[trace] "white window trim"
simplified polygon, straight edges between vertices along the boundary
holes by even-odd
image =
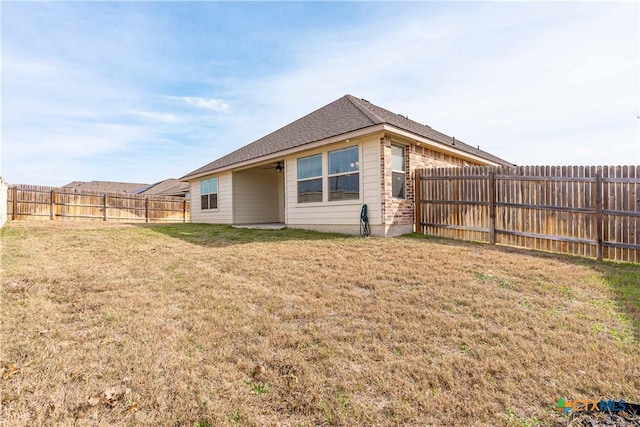
[[[346,202],[360,200],[361,198],[361,180],[362,172],[360,167],[361,161],[360,162],[361,154],[360,156],[361,148],[359,144],[357,145],[352,145],[340,148],[335,148],[331,150],[327,150],[326,156],[327,162],[326,175],[327,197],[326,199],[327,203],[333,204],[336,202]],[[358,173],[358,198],[353,199],[349,199],[329,200],[330,192],[329,184],[330,178],[344,176],[352,175]],[[341,172],[337,173],[330,173],[329,168],[329,153],[354,148],[355,146],[358,150],[358,160],[356,161],[356,165],[358,169],[354,171]]]
[[[219,195],[220,179],[217,175],[206,179],[201,180],[199,184],[200,184],[200,212],[215,212],[219,211],[220,207],[220,199]],[[202,209],[202,196],[207,195],[212,194],[217,194],[216,201],[216,208],[212,208]],[[202,181],[209,181],[213,179],[216,179],[216,191],[212,192],[202,193]]]
[[[295,181],[296,185],[295,200],[294,206],[297,208],[311,208],[335,206],[350,205],[359,205],[363,203],[363,190],[364,186],[363,179],[363,143],[353,142],[324,147],[322,151],[315,151],[308,154],[297,156],[294,160],[296,166]],[[297,184],[300,180],[297,177],[297,159],[302,158],[309,157],[317,154],[321,154],[322,162],[322,180],[323,198],[322,202],[298,202]],[[329,177],[350,174],[359,173],[358,199],[340,200],[329,201]],[[339,174],[328,174],[328,152],[344,149],[357,146],[358,150],[358,170]]]
[[[295,158],[296,170],[296,204],[304,205],[307,206],[307,205],[320,204],[324,202],[325,197],[324,172],[325,168],[324,161],[324,157],[322,153],[317,153],[303,156]],[[323,202],[299,202],[299,190],[298,183],[307,181],[316,180],[320,178],[321,182],[322,196]],[[321,174],[317,176],[310,177],[304,178],[298,178],[299,171],[298,170],[298,163],[300,159],[303,159],[317,156],[320,155],[321,167]]]
[[[391,143],[391,156],[392,160],[391,165],[392,165],[391,169],[392,189],[392,198],[399,200],[407,200],[407,170],[406,172],[407,164],[407,152],[408,146],[395,143]],[[404,197],[396,197],[393,193],[393,175],[394,171],[396,173],[400,173],[404,174]],[[399,170],[393,169],[393,146],[403,149],[403,162],[404,170]]]

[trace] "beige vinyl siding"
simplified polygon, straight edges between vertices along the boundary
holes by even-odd
[[[217,201],[218,209],[201,210],[201,180],[193,181],[190,182],[191,204],[191,222],[196,223],[231,224],[233,219],[232,212],[232,175],[230,171],[217,175],[218,181],[218,196]],[[201,179],[208,179],[214,177],[213,175],[204,177]]]
[[[369,221],[371,225],[378,225],[382,223],[381,216],[381,155],[379,138],[374,137],[367,139],[363,146],[362,162],[363,166],[362,176],[364,197],[363,203],[367,204]]]
[[[360,214],[363,203],[368,205],[369,218],[370,224],[381,224],[380,189],[380,151],[379,137],[371,136],[366,138],[335,144],[300,154],[294,157],[288,158],[286,164],[287,224],[292,226],[317,225],[359,225],[360,219]],[[325,180],[323,189],[326,193],[327,152],[349,146],[359,145],[360,167],[359,171],[360,189],[360,199],[317,203],[297,203],[297,158],[322,153],[323,157],[323,176]],[[326,200],[328,194],[323,194]]]
[[[278,222],[285,223],[286,225],[286,200],[285,196],[286,192],[285,187],[285,173],[280,173],[281,177],[278,183]]]
[[[282,209],[279,205],[284,202],[281,197],[283,174],[276,172],[273,168],[265,169],[258,167],[236,172],[233,175],[234,213],[234,224],[271,223],[285,221],[281,217]]]

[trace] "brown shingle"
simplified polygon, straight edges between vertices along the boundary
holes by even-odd
[[[152,185],[138,192],[138,194],[147,195],[179,196],[183,196],[188,192],[189,188],[189,184],[180,181],[176,179],[171,178],[159,182]]]
[[[416,134],[437,142],[454,147],[462,151],[494,162],[499,164],[508,165],[513,165],[500,158],[489,153],[471,146],[459,140],[444,134],[426,125],[421,124],[401,115],[392,112],[362,99],[358,99],[348,95],[346,97],[350,98],[354,104],[369,111],[379,119],[382,123],[387,123],[396,127]]]
[[[72,188],[80,190],[84,190],[102,192],[111,192],[134,193],[141,188],[149,186],[148,184],[140,183],[113,182],[109,181],[96,181],[86,182],[74,181],[63,186],[65,188]]]
[[[237,150],[199,168],[179,179],[183,180],[238,163],[246,161],[318,141],[376,125],[385,123],[444,144],[452,146],[461,151],[501,164],[510,164],[491,154],[472,147],[456,139],[454,144],[453,138],[426,126],[377,106],[367,101],[349,95],[345,96]]]

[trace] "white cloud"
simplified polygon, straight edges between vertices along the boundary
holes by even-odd
[[[198,44],[185,28],[192,28],[188,16],[198,7],[158,3],[149,6],[40,3],[29,5],[10,3],[3,15],[3,172],[8,180],[63,184],[74,179],[153,181],[172,175],[179,176],[287,124],[349,92],[519,164],[636,163],[640,146],[638,38],[638,3],[408,3],[401,7],[387,2],[363,5],[360,15],[341,24],[321,24],[325,6],[322,2],[295,6],[311,24],[294,27],[278,24],[283,35],[295,28],[296,34],[281,45],[270,39],[250,46],[265,53],[260,71],[254,71],[237,52],[253,52],[230,42],[227,51]],[[213,28],[197,36],[200,41],[223,37]],[[184,19],[174,19],[173,7],[185,12]],[[243,22],[230,22],[228,27],[240,29]],[[343,7],[353,10],[358,5],[348,4]],[[289,4],[279,6],[286,13]]]
[[[386,17],[384,31],[356,24],[349,31],[318,33],[299,40],[297,65],[276,78],[247,85],[245,91],[258,94],[258,102],[269,105],[262,122],[283,125],[346,93],[364,97],[377,104],[404,115],[519,164],[525,164],[535,158],[537,163],[628,163],[630,158],[637,160],[640,132],[637,124],[639,59],[638,4],[619,4],[492,3],[476,5],[464,3],[429,13],[431,4],[421,5],[425,11]]]
[[[226,112],[230,110],[230,105],[226,102],[222,100],[213,98],[193,97],[182,97],[181,99],[187,103],[193,105],[197,107],[211,110],[219,112]]]

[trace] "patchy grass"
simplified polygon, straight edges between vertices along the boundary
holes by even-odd
[[[639,300],[640,267],[434,239],[365,239],[292,230],[238,230],[227,227],[191,224],[144,226],[89,223],[11,222],[2,230],[1,351],[2,402],[0,421],[3,425],[84,425],[251,426],[270,425],[460,425],[525,426],[566,424],[566,419],[552,410],[558,399],[640,399]]]

